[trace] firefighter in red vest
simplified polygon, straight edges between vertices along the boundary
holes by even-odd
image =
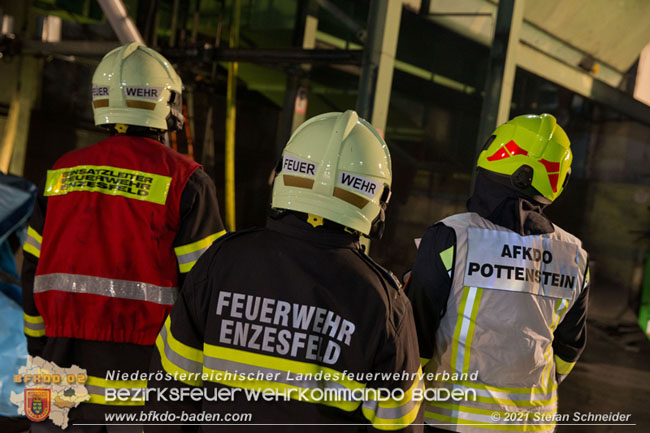
[[[28,229],[23,270],[24,322],[29,352],[65,368],[76,365],[86,370],[88,377],[85,385],[91,398],[70,412],[70,423],[105,423],[104,413],[139,412],[144,404],[139,390],[146,388],[146,380],[131,373],[147,371],[155,338],[177,297],[185,276],[212,242],[224,233],[213,182],[198,164],[161,144],[164,132],[182,129],[182,81],[168,61],[158,53],[138,43],[131,43],[107,53],[93,75],[92,95],[95,124],[111,131],[110,137],[92,146],[70,152],[59,158],[48,173]],[[126,389],[134,398],[128,401],[111,401],[106,389]],[[58,431],[50,420],[32,425],[32,432]],[[101,426],[84,426],[82,431],[113,431]]]

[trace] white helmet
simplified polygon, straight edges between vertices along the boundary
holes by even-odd
[[[182,81],[168,61],[157,52],[139,43],[133,42],[106,53],[95,72],[92,81],[92,96],[95,125],[119,124],[143,126],[160,130],[177,130],[182,129],[184,119],[182,113]]]
[[[372,125],[359,117],[355,111],[349,110],[344,113],[336,112],[319,115],[302,124],[294,133],[283,151],[281,165],[274,183],[272,208],[293,210],[320,216],[367,235],[379,237],[383,231],[384,211],[390,197],[391,173],[391,158],[387,145]]]

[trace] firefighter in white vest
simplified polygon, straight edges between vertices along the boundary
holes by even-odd
[[[431,373],[427,385],[424,418],[428,431],[455,431],[468,433],[494,431],[528,431],[553,432],[557,406],[557,387],[574,366],[586,344],[586,317],[589,277],[587,254],[579,239],[552,223],[542,210],[562,193],[568,181],[572,159],[569,139],[552,115],[521,115],[498,127],[486,143],[478,159],[475,189],[467,205],[469,212],[448,217],[430,227],[423,236],[406,290],[414,309],[424,373]]]

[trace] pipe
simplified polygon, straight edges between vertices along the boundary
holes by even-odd
[[[381,52],[381,36],[383,29],[381,25],[378,21],[381,8],[380,0],[371,0],[368,15],[368,33],[362,56],[362,67],[358,87],[358,93],[356,105],[356,110],[359,116],[366,119],[371,119],[374,96],[375,78]]]
[[[228,65],[226,118],[225,133],[225,205],[226,227],[228,231],[236,231],[235,216],[235,137],[236,115],[236,97],[238,62],[230,62]],[[240,10],[240,0],[234,0],[229,35],[229,47],[234,48],[238,46],[239,42]]]
[[[144,44],[144,41],[137,28],[129,17],[126,8],[121,0],[97,0],[122,45],[131,42],[138,42]]]

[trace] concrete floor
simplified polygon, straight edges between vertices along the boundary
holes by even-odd
[[[559,414],[569,414],[572,419],[574,412],[597,414],[602,413],[619,412],[632,415],[628,422],[637,426],[576,426],[562,425],[557,428],[557,433],[646,433],[650,432],[650,341],[636,324],[632,313],[626,313],[623,318],[616,321],[618,325],[608,321],[591,321],[588,325],[588,342],[584,353],[573,371],[559,388]]]

